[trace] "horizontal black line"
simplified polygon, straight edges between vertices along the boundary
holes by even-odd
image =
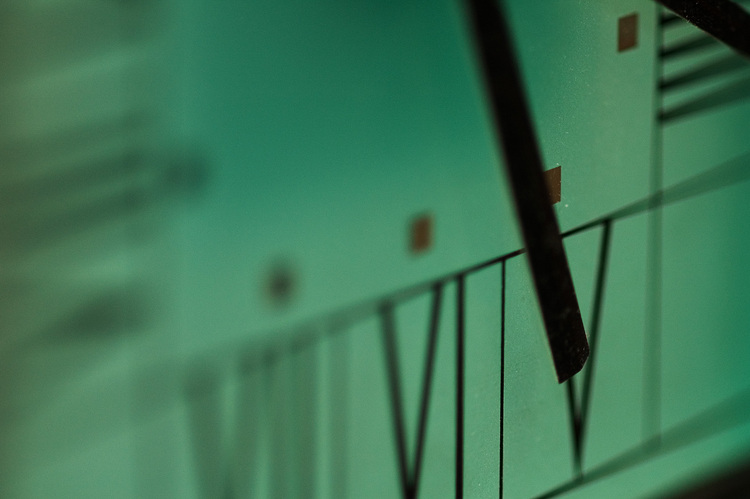
[[[729,55],[711,61],[704,65],[681,72],[676,75],[667,77],[662,79],[659,84],[659,88],[663,91],[669,91],[694,84],[705,80],[738,70],[750,68],[750,65],[747,60],[731,52]]]
[[[716,39],[702,32],[700,35],[692,37],[688,39],[673,43],[667,46],[663,46],[659,54],[661,58],[666,59],[682,56],[701,49],[718,45],[718,43]],[[679,19],[677,16],[674,17]]]
[[[700,96],[686,102],[661,111],[659,115],[659,120],[664,123],[670,122],[732,103],[750,97],[750,76],[728,84],[706,95]]]

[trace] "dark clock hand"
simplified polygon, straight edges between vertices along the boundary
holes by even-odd
[[[744,55],[750,58],[750,15],[734,2],[727,0],[698,1],[694,0],[655,0],[659,3],[671,10],[678,15]]]
[[[496,127],[497,136],[505,156],[506,173],[510,183],[540,305],[558,379],[562,383],[581,370],[589,354],[589,349],[573,284],[557,221],[551,207],[543,175],[542,161],[513,50],[503,14],[495,0],[467,0],[466,5],[474,32]]]

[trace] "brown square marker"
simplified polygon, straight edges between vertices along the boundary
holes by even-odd
[[[618,18],[618,52],[622,52],[637,46],[638,38],[638,14],[635,13]]]
[[[544,174],[549,194],[550,203],[555,204],[561,201],[561,166],[558,166],[550,170],[545,171]]]
[[[411,251],[414,253],[420,253],[429,249],[432,245],[433,231],[433,221],[430,215],[425,214],[417,217],[412,221],[410,231],[410,241]]]

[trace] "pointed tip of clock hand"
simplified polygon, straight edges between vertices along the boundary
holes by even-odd
[[[559,383],[563,383],[582,370],[589,356],[590,350],[575,292],[572,285],[572,281],[568,281],[569,287],[562,285],[567,281],[563,279],[555,289],[559,294],[554,299],[548,293],[546,303],[540,301],[548,341],[557,377]],[[546,304],[550,308],[543,308]]]
[[[582,333],[584,338],[582,342],[578,341],[568,346],[564,351],[557,354],[553,353],[553,358],[556,372],[559,383],[563,383],[582,370],[589,356],[589,345],[581,327],[581,331],[569,336],[579,337]]]

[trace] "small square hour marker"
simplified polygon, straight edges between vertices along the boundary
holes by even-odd
[[[291,301],[295,293],[297,285],[296,282],[296,274],[292,265],[284,261],[277,261],[269,270],[264,280],[263,284],[266,297],[272,306],[277,307],[287,306]]]
[[[421,253],[429,249],[432,245],[433,233],[433,221],[431,215],[420,215],[413,219],[410,229],[410,241],[411,251],[414,253]]]
[[[638,14],[636,13],[618,18],[618,52],[620,52],[636,47],[638,40]]]
[[[545,171],[544,174],[549,194],[550,203],[555,204],[561,201],[561,166],[558,166],[550,170]]]

